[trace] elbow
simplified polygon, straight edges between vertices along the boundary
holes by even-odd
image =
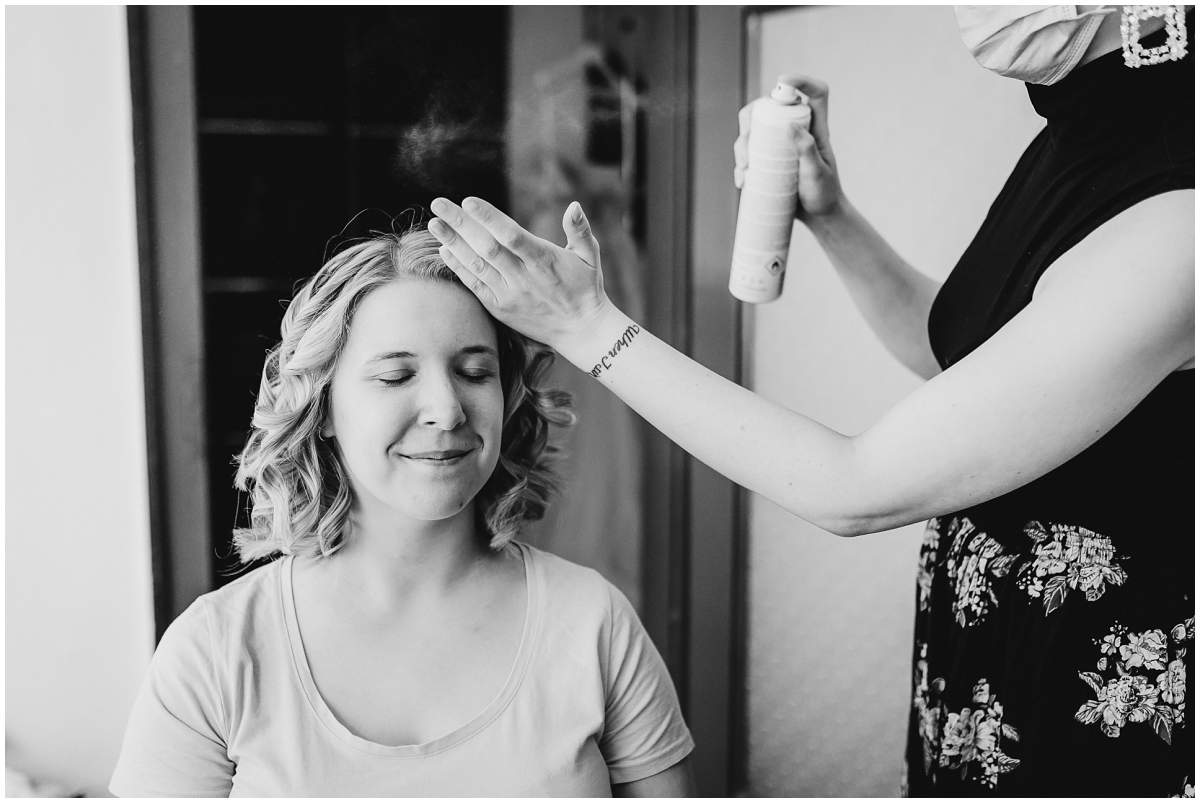
[[[774,498],[793,514],[838,537],[851,538],[883,532],[923,520],[928,509],[928,502],[909,480],[863,468],[870,462],[860,452],[857,438],[847,438],[848,448],[840,452],[841,459],[828,462],[822,469],[827,477],[822,488],[814,489],[800,478],[788,477],[784,492]]]
[[[924,519],[916,510],[845,509],[834,511],[828,511],[816,516],[801,516],[815,525],[837,536],[844,538],[851,538],[883,532],[920,521]]]
[[[836,517],[813,523],[834,535],[844,538],[852,538],[877,532],[885,528],[874,525],[867,518],[851,517]]]
[[[876,522],[877,517],[865,514],[851,513],[844,510],[815,512],[811,510],[803,512],[795,509],[789,509],[792,514],[807,521],[825,531],[842,538],[851,538],[876,532],[887,528],[879,526]]]

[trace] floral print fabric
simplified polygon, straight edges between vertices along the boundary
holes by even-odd
[[[954,518],[948,523],[953,535],[952,543],[946,562],[948,576],[955,589],[954,612],[959,625],[965,627],[973,626],[985,618],[997,601],[993,586],[994,581],[1007,575],[1016,559],[1015,555],[1004,553],[1002,546],[985,533],[977,531],[972,523],[966,518]]]
[[[1142,609],[1146,588],[1137,588],[1136,564],[1108,535],[1068,523],[1032,521],[1004,532],[993,532],[962,514],[930,520],[923,537],[917,576],[917,636],[914,647],[913,687],[906,788],[913,794],[1074,794],[1048,745],[1096,743],[1096,751],[1120,742],[1131,732],[1153,733],[1157,749],[1139,740],[1137,750],[1153,753],[1147,768],[1183,767],[1176,777],[1162,777],[1162,795],[1181,795],[1192,788],[1191,728],[1194,621],[1191,600],[1182,599],[1187,616],[1165,621],[1159,611]],[[1013,634],[1020,634],[1020,642],[1004,643]]]
[[[948,712],[942,735],[939,760],[941,766],[959,770],[962,778],[971,778],[990,788],[995,788],[999,774],[1013,770],[1020,762],[1004,753],[1000,743],[1002,738],[1015,741],[1019,740],[1019,735],[1013,727],[1003,722],[1003,707],[991,693],[987,679],[980,679],[975,684],[970,705],[957,712]]]
[[[1124,584],[1127,574],[1116,560],[1115,549],[1110,539],[1083,528],[1054,524],[1047,526],[1035,521],[1025,526],[1025,533],[1032,541],[1032,550],[1024,556],[1007,552],[1000,544],[964,517],[951,517],[943,522],[934,518],[927,527],[918,574],[919,610],[927,611],[933,576],[938,562],[937,544],[942,531],[948,533],[951,543],[945,562],[947,575],[955,590],[953,608],[956,620],[963,627],[974,626],[984,619],[997,602],[994,583],[1006,577],[1017,563],[1017,587],[1024,590],[1030,598],[1040,600],[1047,616],[1060,608],[1071,591],[1082,592],[1086,601],[1095,602],[1110,588]]]
[[[1184,725],[1188,674],[1184,659],[1194,638],[1194,616],[1170,629],[1170,636],[1158,629],[1134,633],[1118,623],[1113,625],[1108,635],[1098,641],[1101,655],[1097,663],[1098,672],[1080,671],[1079,676],[1094,692],[1095,698],[1085,701],[1074,716],[1083,724],[1098,723],[1101,731],[1108,737],[1119,738],[1123,728],[1132,723],[1148,723],[1164,742],[1171,745],[1174,729]]]
[[[1021,762],[1004,753],[1001,740],[1020,741],[1017,730],[1003,721],[1004,709],[990,689],[987,679],[982,677],[974,684],[969,703],[958,710],[950,710],[940,699],[946,685],[943,678],[929,679],[927,662],[923,656],[917,662],[914,697],[914,705],[917,711],[926,772],[930,773],[935,766],[957,771],[961,779],[975,781],[990,789],[994,789],[1000,774],[1011,771]],[[927,645],[919,644],[921,656],[926,655]]]
[[[1048,527],[1036,521],[1026,525],[1025,532],[1032,540],[1034,545],[1031,559],[1022,564],[1018,586],[1026,590],[1030,597],[1041,599],[1047,616],[1061,607],[1069,591],[1082,591],[1089,602],[1097,601],[1109,587],[1123,585],[1127,576],[1124,569],[1115,561],[1115,549],[1110,539],[1083,528],[1052,524]]]

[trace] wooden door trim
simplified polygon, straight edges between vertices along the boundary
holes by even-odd
[[[134,7],[127,9],[130,53],[137,215],[149,473],[151,541],[156,636],[160,637],[169,623],[199,595],[211,589],[211,549],[203,371],[204,348],[199,227],[198,168],[191,8],[183,6]]]

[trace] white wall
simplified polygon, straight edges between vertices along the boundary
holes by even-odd
[[[144,413],[134,207],[129,75],[125,10],[117,7],[10,7],[5,10],[6,110],[6,489],[6,723],[7,763],[39,778],[94,792],[103,791],[115,759],[128,710],[153,648]]]
[[[748,691],[750,789],[756,795],[888,796],[898,793],[908,712],[915,571],[921,525],[852,540],[838,539],[754,496],[750,508]],[[760,72],[752,78],[768,88],[778,73],[798,71],[823,77],[831,86],[831,135],[846,191],[856,205],[913,265],[942,280],[974,233],[1014,162],[1040,125],[1022,85],[979,69],[961,43],[950,7],[857,7],[782,10],[762,15]],[[753,310],[755,331],[751,369],[756,390],[845,433],[860,433],[919,382],[886,353],[857,312],[819,247],[801,226],[793,239],[784,298]]]

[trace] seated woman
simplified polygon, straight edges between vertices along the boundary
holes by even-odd
[[[689,791],[685,760],[693,746],[666,668],[625,597],[596,573],[514,540],[523,522],[541,517],[554,484],[547,438],[550,424],[570,422],[566,395],[536,387],[552,356],[490,317],[438,256],[438,242],[424,230],[362,241],[331,258],[296,294],[282,322],[282,342],[268,354],[249,438],[236,481],[253,496],[252,526],[235,534],[242,562],[278,558],[194,602],[165,632],[134,708],[110,789],[118,795],[291,796],[459,795],[676,796]]]

